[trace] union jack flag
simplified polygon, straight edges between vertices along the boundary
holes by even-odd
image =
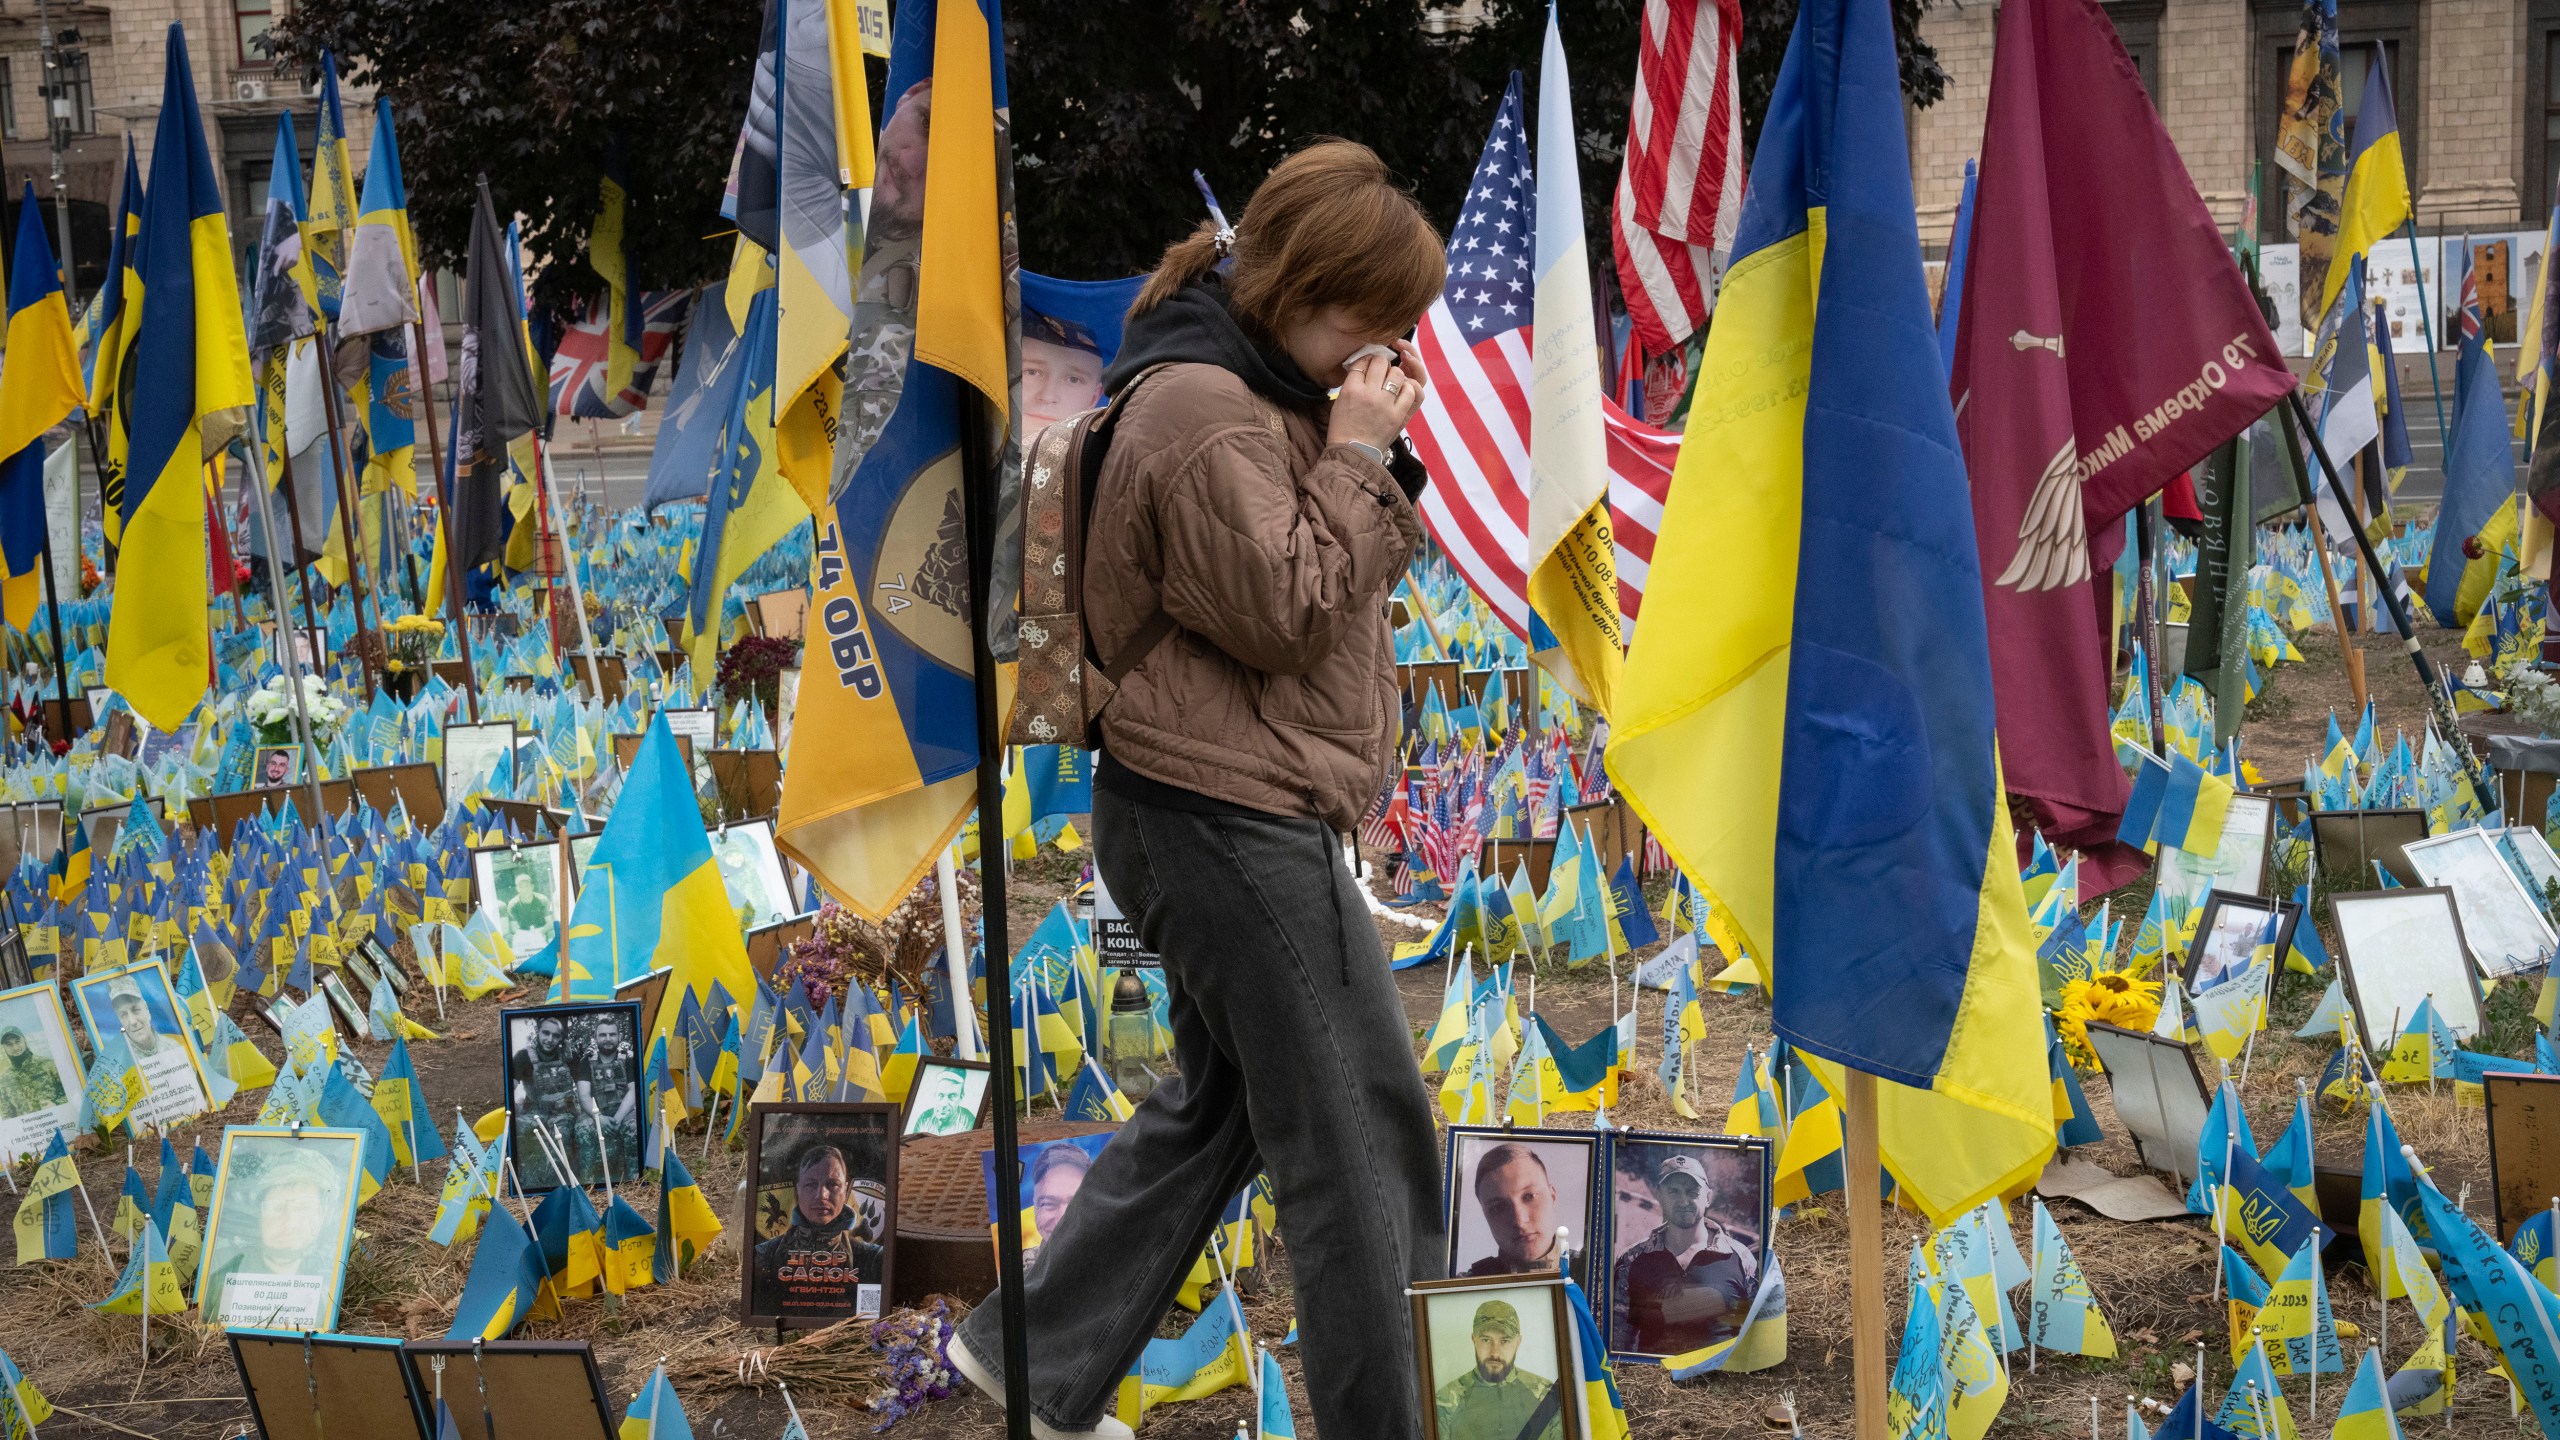
[[[657,367],[672,350],[693,298],[692,290],[645,292],[641,297],[641,331],[636,362],[629,384],[609,398],[604,394],[609,360],[608,314],[601,305],[565,330],[552,359],[548,376],[552,411],[575,418],[622,418],[645,408]]]

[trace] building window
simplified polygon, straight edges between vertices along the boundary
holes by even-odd
[[[2415,90],[2422,74],[2416,5],[2408,0],[2339,0],[2341,106],[2345,134],[2350,146],[2373,45],[2380,44],[2395,106],[2397,127],[2414,197],[2424,177],[2422,115]],[[2273,244],[2292,240],[2285,224],[2284,173],[2275,163],[2275,149],[2302,7],[2284,0],[2253,0],[2252,9],[2257,43],[2259,101],[2254,136],[2260,194],[2261,239]]]
[[[0,138],[13,139],[23,138],[17,111],[14,90],[15,56],[0,56]]]
[[[62,125],[67,134],[88,134],[94,131],[93,94],[88,57],[84,51],[57,51],[55,58],[55,80],[50,107],[53,119]]]
[[[269,48],[268,35],[273,23],[272,0],[233,0],[239,47],[240,64],[245,67],[264,67],[273,65],[273,57]]]
[[[2103,8],[2138,72],[2145,90],[2157,108],[2160,98],[2159,77],[2160,23],[2166,0],[2108,0]]]
[[[2528,12],[2526,116],[2524,126],[2526,158],[2522,200],[2524,224],[2537,227],[2544,223],[2553,206],[2560,203],[2560,0],[2532,0]]]

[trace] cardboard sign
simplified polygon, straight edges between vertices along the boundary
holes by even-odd
[[[1092,934],[1099,963],[1106,968],[1162,968],[1162,958],[1147,948],[1137,933],[1135,922],[1124,915],[1097,873],[1093,887],[1093,919]]]

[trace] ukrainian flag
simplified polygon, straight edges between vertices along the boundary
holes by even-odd
[[[616,985],[665,966],[674,968],[673,982],[657,1016],[643,1017],[653,1036],[671,1030],[686,992],[702,1002],[716,982],[732,994],[750,993],[756,983],[733,908],[705,834],[689,777],[662,713],[652,717],[611,818],[587,864],[567,931],[554,1000],[609,1000]]]
[[[111,231],[105,282],[84,311],[79,331],[88,411],[105,433],[104,456],[100,463],[101,521],[109,544],[120,543],[126,450],[124,361],[132,336],[132,309],[126,302],[144,202],[133,142],[128,135],[123,182]]]
[[[0,541],[6,574],[0,581],[0,617],[20,632],[31,629],[41,590],[40,564],[46,541],[43,434],[84,403],[85,389],[67,304],[31,181],[25,188],[8,289],[5,365],[0,365]]]
[[[2354,267],[2347,260],[2369,252],[2372,246],[2401,229],[2412,218],[2412,203],[2382,45],[2373,45],[2356,118],[2338,232],[2323,287],[2320,310],[2324,316],[2335,303]]]
[[[1800,10],[1765,125],[1703,372],[1717,378],[1694,407],[1660,533],[1676,564],[1657,567],[1645,629],[1625,671],[1606,762],[1620,789],[1770,971],[1777,1032],[1822,1064],[1829,1089],[1846,1064],[1885,1078],[1880,1117],[1886,1164],[1911,1200],[1941,1222],[2038,1173],[2055,1142],[2041,1046],[2034,950],[1995,753],[1986,623],[1964,473],[1920,262],[1889,8],[1884,0],[1809,0]]]
[[[155,133],[154,160],[124,303],[139,312],[135,325],[120,581],[114,592],[106,660],[106,680],[157,730],[175,731],[204,695],[212,661],[207,619],[207,533],[201,472],[242,431],[253,396],[242,309],[222,194],[208,152],[181,25],[168,30],[164,96]]]
[[[349,237],[357,222],[358,211],[334,53],[324,50],[321,59],[322,71],[317,133],[307,211],[302,217],[302,230],[315,288],[309,300],[331,322],[339,318]],[[155,168],[151,193],[156,195],[158,174]]]
[[[983,455],[992,458],[1002,440],[1017,346],[1010,219],[1012,201],[1009,153],[999,139],[1008,124],[999,0],[913,0],[902,6],[886,94],[906,97],[929,78],[933,116],[925,167],[913,353],[893,410],[866,451],[852,432],[840,433],[834,503],[817,521],[811,646],[778,823],[780,845],[857,912],[882,916],[915,886],[971,808],[978,759],[968,540],[959,523],[964,484],[992,481],[964,473],[963,432],[977,425]]]

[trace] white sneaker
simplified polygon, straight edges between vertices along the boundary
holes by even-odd
[[[993,1375],[991,1371],[969,1348],[965,1340],[955,1334],[945,1351],[952,1367],[988,1399],[1000,1407],[1005,1405],[1004,1387]],[[1039,1440],[1073,1440],[1077,1437],[1086,1437],[1090,1440],[1133,1440],[1135,1430],[1111,1416],[1105,1415],[1089,1430],[1070,1430],[1048,1424],[1035,1414],[1031,1419],[1031,1432]]]

